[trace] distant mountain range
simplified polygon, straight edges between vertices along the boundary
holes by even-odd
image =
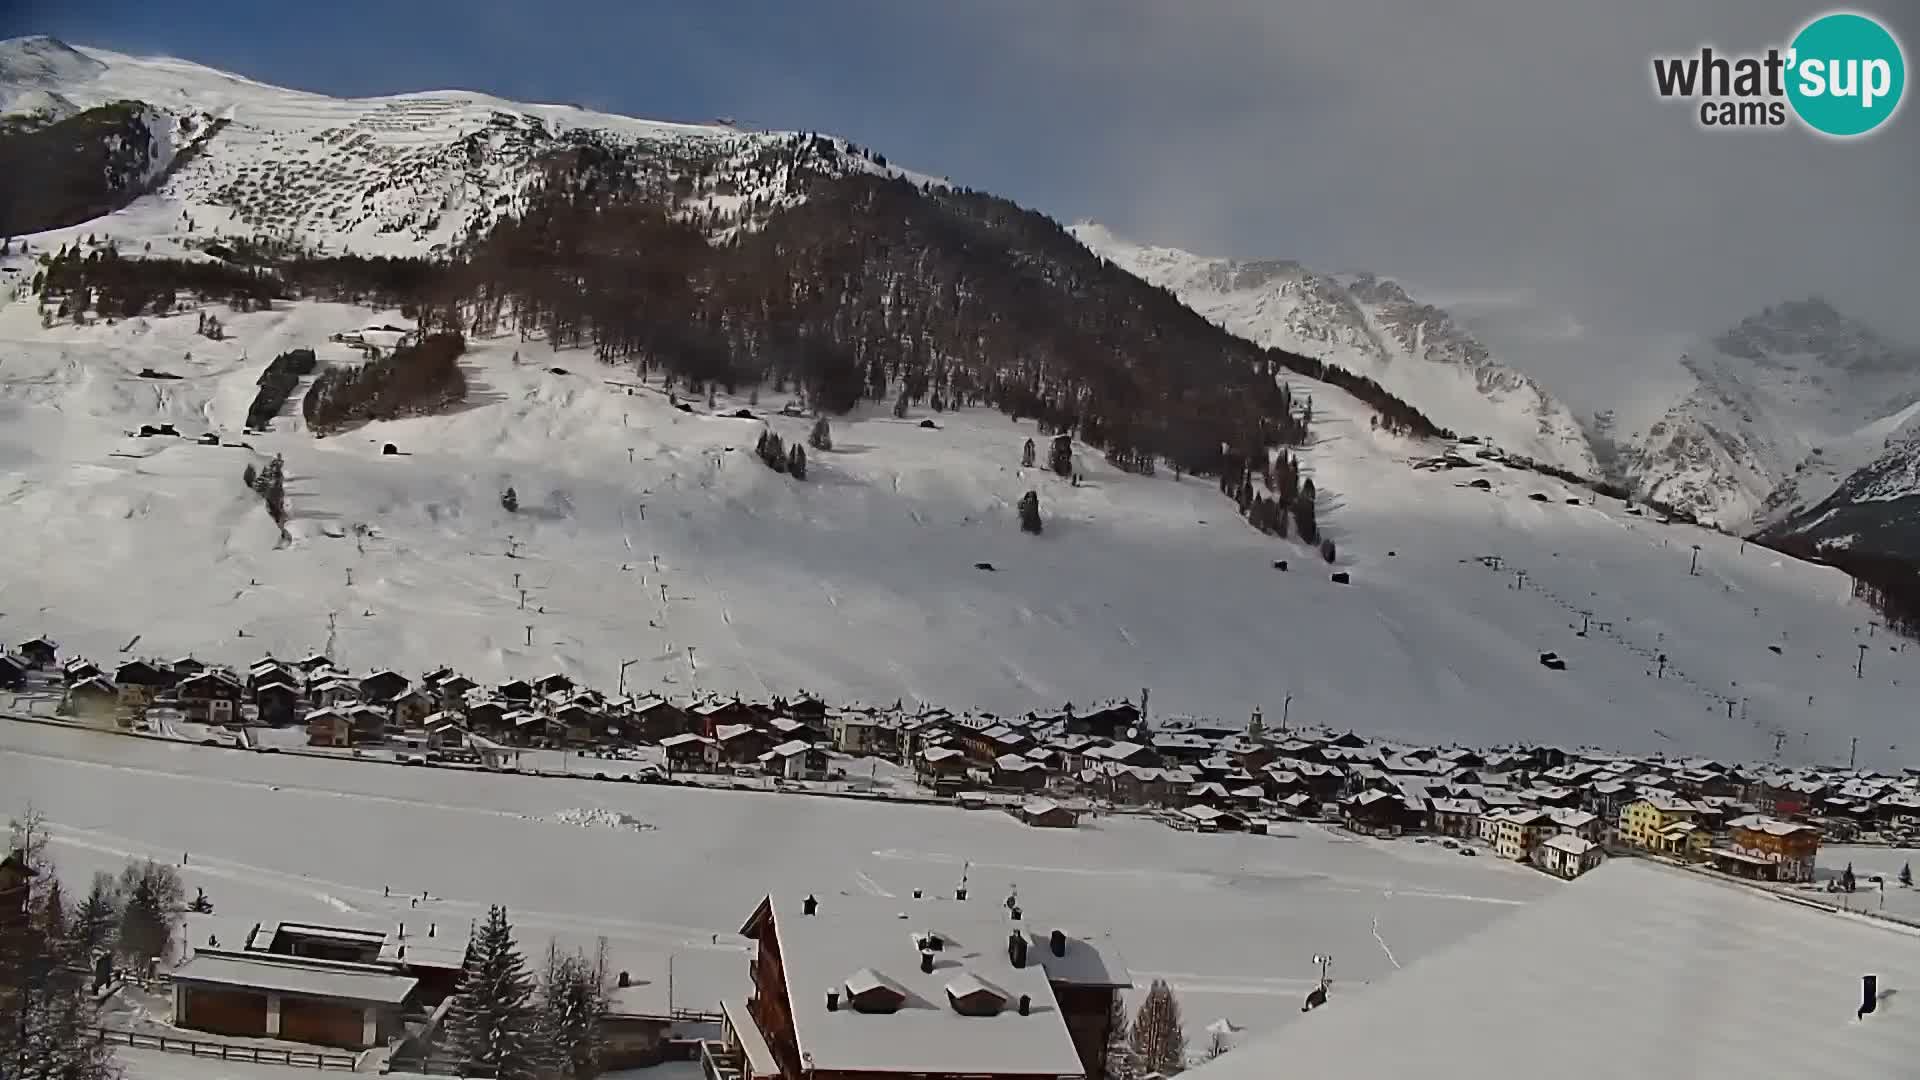
[[[1590,477],[1599,471],[1595,457],[1577,417],[1533,378],[1502,362],[1441,308],[1415,300],[1396,282],[1369,274],[1326,275],[1286,260],[1241,260],[1203,256],[1176,249],[1134,244],[1096,223],[1080,223],[1070,230],[1094,252],[1153,284],[1163,286],[1189,306],[1226,329],[1258,344],[1297,352],[1371,378],[1459,434],[1482,436],[1505,450]]]

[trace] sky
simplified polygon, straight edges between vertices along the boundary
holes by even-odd
[[[1374,270],[1454,308],[1509,361],[1543,376],[1577,408],[1599,407],[1664,370],[1687,344],[1775,301],[1817,293],[1896,336],[1920,342],[1920,109],[1910,103],[1878,134],[1846,143],[1795,130],[1703,132],[1688,104],[1658,100],[1651,87],[1651,56],[1782,44],[1823,6],[1790,0],[1290,0],[967,0],[963,4],[882,0],[684,0],[399,0],[299,4],[230,0],[0,0],[0,34],[49,33],[75,44],[175,55],[278,84],[346,96],[454,87],[664,119],[731,118],[745,126],[827,131],[879,149],[896,162],[1009,197],[1064,220],[1095,219],[1136,240],[1220,255],[1293,258],[1322,271]],[[1911,61],[1920,53],[1920,10],[1908,0],[1859,7],[1895,28]]]

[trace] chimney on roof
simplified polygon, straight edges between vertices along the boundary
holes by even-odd
[[[923,950],[920,955],[921,956],[920,969],[923,973],[931,973],[934,969],[934,955],[932,951],[928,950]]]
[[[938,933],[929,933],[925,938],[925,948],[935,952],[944,951],[944,940]]]
[[[1009,934],[1008,947],[1008,955],[1011,966],[1017,969],[1023,969],[1026,964],[1027,942],[1024,936],[1017,931]]]
[[[839,998],[839,990],[830,988],[826,992],[826,1007],[829,1012],[833,1012],[837,1011]]]
[[[428,937],[430,938],[434,938],[436,933],[437,924],[430,921]]]
[[[1022,1016],[1026,1016],[1030,1014],[1031,1004],[1031,999],[1029,995],[1022,994],[1018,1000],[1018,1013]]]
[[[1876,1010],[1878,1001],[1877,984],[1877,976],[1872,974],[1863,975],[1863,994],[1862,1003],[1856,1015],[1856,1019],[1862,1019]]]
[[[913,890],[913,899],[922,899],[923,895],[921,889],[917,888]]]
[[[818,901],[811,893],[803,900],[803,914],[807,916],[814,916],[817,911]]]
[[[620,971],[617,976],[617,987],[622,989],[631,987],[631,978],[629,972],[625,971]]]
[[[1022,918],[1022,909],[1017,906],[1010,908],[1010,915],[1012,920],[1018,923]]]
[[[1049,939],[1050,951],[1057,957],[1065,957],[1067,939],[1063,931],[1055,928],[1051,933]]]

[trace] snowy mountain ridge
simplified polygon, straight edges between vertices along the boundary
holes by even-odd
[[[1920,397],[1920,350],[1892,342],[1818,298],[1776,304],[1746,319],[1680,359],[1693,387],[1628,444],[1622,468],[1634,489],[1734,530],[1776,524],[1822,501],[1837,490],[1853,472],[1898,447]],[[1900,470],[1884,470],[1883,489]]]
[[[165,116],[220,123],[220,132],[170,178],[160,195],[182,223],[179,234],[263,236],[317,250],[394,256],[445,253],[517,208],[544,155],[598,144],[646,148],[658,163],[661,183],[673,185],[681,213],[720,228],[795,201],[793,133],[745,132],[720,124],[688,124],[636,119],[571,106],[516,103],[474,91],[432,91],[363,99],[339,99],[276,87],[181,60],[137,57],[30,36],[0,42],[0,114],[39,123],[117,101],[136,101]],[[885,165],[858,153],[839,153],[831,167],[869,170],[925,182],[938,180]],[[170,252],[183,237],[176,237],[155,253]]]
[[[1481,435],[1505,450],[1583,475],[1596,475],[1599,467],[1577,418],[1533,378],[1499,361],[1443,309],[1414,300],[1397,282],[1366,273],[1335,275],[1316,273],[1291,260],[1240,260],[1200,256],[1178,249],[1132,244],[1098,223],[1081,222],[1069,230],[1092,251],[1155,285],[1167,288],[1185,303],[1229,331],[1259,344],[1301,353],[1366,376],[1422,408],[1439,423],[1462,434]]]

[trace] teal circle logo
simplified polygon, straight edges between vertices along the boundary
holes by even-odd
[[[1899,44],[1890,31],[1874,19],[1848,11],[1821,16],[1805,26],[1791,42],[1787,95],[1796,114],[1812,129],[1835,138],[1864,135],[1885,123],[1897,109],[1904,91],[1904,59]]]

